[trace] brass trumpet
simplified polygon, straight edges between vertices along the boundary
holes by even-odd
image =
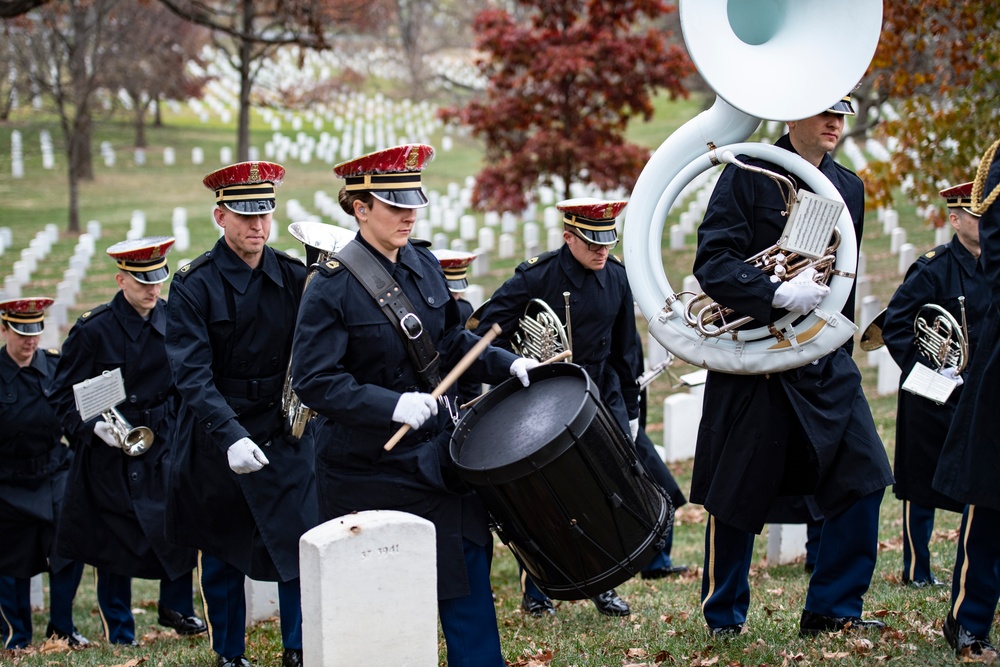
[[[131,425],[116,408],[113,407],[102,413],[103,420],[110,426],[113,436],[123,451],[129,456],[138,456],[146,452],[155,440],[155,434],[151,429],[145,426],[132,427]]]

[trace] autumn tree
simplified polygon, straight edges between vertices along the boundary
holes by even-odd
[[[565,197],[570,183],[584,181],[602,189],[631,188],[649,157],[649,150],[627,142],[623,136],[630,118],[652,116],[652,95],[663,89],[673,98],[687,95],[683,81],[694,69],[682,47],[668,43],[668,36],[656,21],[675,8],[657,0],[515,0],[513,13],[499,9],[482,10],[474,22],[478,48],[482,54],[477,66],[489,82],[485,94],[462,107],[442,110],[442,118],[467,124],[485,143],[485,168],[477,175],[473,198],[477,208],[521,211],[537,184],[563,183]]]
[[[53,103],[59,118],[68,160],[69,204],[68,232],[79,232],[79,183],[94,178],[91,145],[92,121],[92,106],[112,52],[107,41],[108,27],[121,0],[90,0],[86,2],[64,1],[46,3],[29,14],[9,21],[17,21],[7,36],[16,43],[14,50],[18,57],[18,69],[28,75],[32,89],[49,98]]]
[[[253,87],[261,67],[280,47],[293,44],[316,49],[328,48],[328,38],[339,31],[366,26],[367,13],[378,3],[363,0],[159,0],[180,17],[212,30],[213,42],[225,55],[233,69],[238,72],[240,84],[237,137],[237,157],[241,162],[249,158],[250,113]]]
[[[887,104],[893,111],[889,114],[874,114],[873,135],[893,149],[889,160],[870,162],[862,172],[870,202],[888,206],[898,190],[920,206],[938,202],[938,192],[943,186],[973,180],[976,160],[993,141],[999,138],[997,92],[1000,88],[1000,41],[996,37],[1000,22],[1000,5],[990,0],[973,0],[957,3],[941,0],[900,0],[884,4],[884,21],[880,43],[864,86],[867,104],[877,110]],[[944,224],[937,207],[930,217],[935,224]]]
[[[108,42],[113,50],[113,57],[103,72],[102,84],[111,91],[120,91],[127,98],[135,132],[135,146],[145,148],[147,115],[152,104],[161,102],[165,99],[185,100],[200,97],[205,79],[192,74],[188,64],[199,61],[199,52],[207,37],[207,31],[177,16],[158,3],[151,1],[133,0],[122,5],[109,26]]]

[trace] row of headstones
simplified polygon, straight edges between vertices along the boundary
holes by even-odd
[[[20,130],[12,130],[11,135],[11,165],[12,177],[18,179],[24,177],[24,165],[23,138]],[[53,169],[55,164],[52,138],[49,130],[42,130],[39,135],[40,149],[42,160],[42,165],[44,169],[49,170]]]

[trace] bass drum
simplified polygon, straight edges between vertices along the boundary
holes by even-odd
[[[556,363],[529,370],[530,386],[525,389],[515,377],[502,383],[473,406],[458,424],[450,443],[450,456],[461,478],[478,493],[492,516],[495,531],[542,591],[554,599],[571,600],[591,598],[632,578],[664,548],[666,534],[672,524],[673,508],[669,499],[643,468],[633,447],[602,402],[598,389],[585,370],[573,364]]]

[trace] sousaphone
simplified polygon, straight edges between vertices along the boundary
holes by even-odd
[[[808,316],[790,314],[765,326],[740,328],[725,335],[707,336],[687,322],[679,294],[671,287],[662,266],[661,241],[667,214],[682,190],[704,171],[742,154],[770,162],[792,173],[819,196],[843,203],[842,195],[818,169],[794,153],[767,144],[745,143],[763,120],[798,120],[821,113],[851,91],[862,77],[874,53],[881,32],[882,0],[842,0],[833,9],[825,0],[679,0],[679,14],[685,42],[697,69],[718,95],[714,105],[672,133],[656,151],[642,171],[629,200],[624,227],[624,256],[629,282],[652,336],[674,355],[697,366],[741,375],[780,371],[804,365],[843,345],[858,328],[840,313],[851,292],[857,260],[857,242],[852,218],[845,207],[835,224],[840,240],[829,282],[830,292]]]

